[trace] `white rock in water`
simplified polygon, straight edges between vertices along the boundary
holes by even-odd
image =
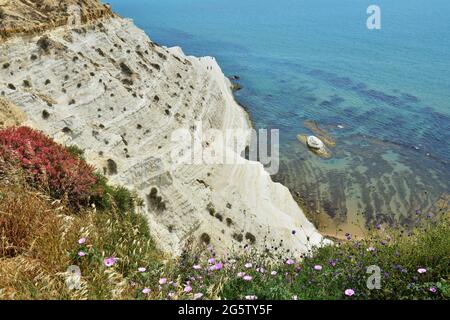
[[[324,147],[324,145],[322,141],[318,138],[314,136],[309,136],[307,139],[307,143],[309,147],[316,149],[323,149]]]

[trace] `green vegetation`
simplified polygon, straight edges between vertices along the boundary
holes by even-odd
[[[199,248],[194,241],[187,241],[188,245],[178,259],[166,257],[157,250],[144,216],[138,213],[142,204],[133,193],[122,187],[110,186],[105,177],[95,173],[95,189],[100,191],[78,207],[71,206],[65,197],[55,198],[45,179],[37,179],[33,176],[46,174],[23,165],[28,161],[11,161],[11,152],[2,152],[0,158],[0,299],[450,299],[450,224],[448,212],[437,218],[423,213],[423,222],[412,231],[378,227],[367,234],[364,239],[343,241],[332,246],[312,249],[307,256],[291,256],[286,252],[267,252],[263,254],[250,250],[236,252],[225,257],[218,256],[210,245],[211,237],[205,232],[198,238],[205,244]],[[66,152],[76,157],[76,162],[60,149],[46,142],[45,146],[65,156],[53,158],[66,164],[86,168],[81,150],[73,147],[66,148]],[[47,163],[39,148],[35,148],[32,158],[29,153],[21,153],[23,158],[40,165],[42,161]],[[380,278],[380,289],[367,288],[367,280],[378,267]],[[235,233],[238,241],[255,242],[257,237],[249,233]],[[79,268],[81,276],[79,281],[70,282],[70,268]],[[156,187],[151,196],[157,197]],[[59,167],[55,161],[52,166]]]

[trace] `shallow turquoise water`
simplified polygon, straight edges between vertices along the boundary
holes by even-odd
[[[321,211],[341,222],[354,219],[355,213],[362,213],[368,225],[377,222],[394,222],[397,218],[406,223],[413,223],[416,208],[431,210],[435,201],[449,192],[450,178],[450,36],[450,2],[446,0],[379,0],[375,1],[355,0],[189,0],[110,0],[114,10],[124,16],[132,18],[154,41],[167,46],[179,45],[187,54],[215,56],[227,75],[240,75],[243,89],[237,93],[237,99],[248,108],[256,128],[280,128],[282,165],[280,173],[273,178],[284,183],[303,200],[303,206],[311,212]],[[312,120],[334,137],[337,145],[330,160],[321,159],[309,152],[295,137],[300,133],[312,133],[304,125],[305,120]],[[375,2],[382,8],[382,30],[372,32],[366,28],[366,8]]]

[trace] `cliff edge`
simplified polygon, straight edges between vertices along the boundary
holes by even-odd
[[[3,100],[15,105],[26,114],[21,121],[44,132],[62,143],[77,145],[85,150],[87,160],[108,176],[112,183],[121,184],[136,191],[145,202],[143,212],[148,218],[151,230],[160,248],[175,255],[181,253],[187,240],[208,242],[219,252],[251,246],[261,250],[289,252],[293,255],[307,252],[312,246],[322,244],[323,238],[305,216],[286,187],[274,182],[260,163],[248,161],[241,157],[247,142],[250,126],[247,113],[234,101],[229,80],[225,77],[214,58],[186,56],[180,48],[164,48],[151,41],[145,33],[128,20],[113,14],[108,7],[93,0],[76,1],[81,7],[80,25],[66,25],[71,16],[63,13],[73,1],[0,1],[0,34],[2,38],[0,45],[0,93]],[[231,164],[180,163],[183,152],[194,159],[206,151],[218,158],[225,153],[233,155],[235,162]],[[242,129],[243,134],[235,141],[219,141],[203,134],[211,129],[224,133],[231,129]],[[202,148],[179,148],[179,140],[173,140],[176,132],[190,133],[188,139],[201,142]]]

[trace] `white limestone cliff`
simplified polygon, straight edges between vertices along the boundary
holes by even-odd
[[[142,212],[147,216],[153,236],[161,250],[177,255],[181,252],[186,241],[208,235],[214,248],[221,253],[250,244],[260,250],[289,250],[292,255],[306,252],[314,245],[319,245],[323,238],[306,218],[286,187],[273,181],[260,163],[248,161],[240,157],[245,143],[236,148],[230,143],[224,144],[213,141],[203,141],[203,146],[218,156],[225,152],[232,152],[238,160],[234,165],[174,164],[172,134],[181,127],[200,139],[201,132],[213,128],[223,131],[230,129],[249,129],[250,125],[247,113],[234,101],[229,82],[214,59],[209,57],[199,58],[185,56],[180,48],[166,49],[155,44],[129,20],[116,17],[109,17],[86,25],[82,29],[55,28],[43,34],[11,38],[0,44],[0,92],[3,97],[24,111],[28,119],[26,123],[44,132],[63,144],[75,144],[84,149],[87,160],[107,175],[112,183],[123,185],[137,192],[146,202]],[[243,135],[242,140],[247,142],[247,136]]]

